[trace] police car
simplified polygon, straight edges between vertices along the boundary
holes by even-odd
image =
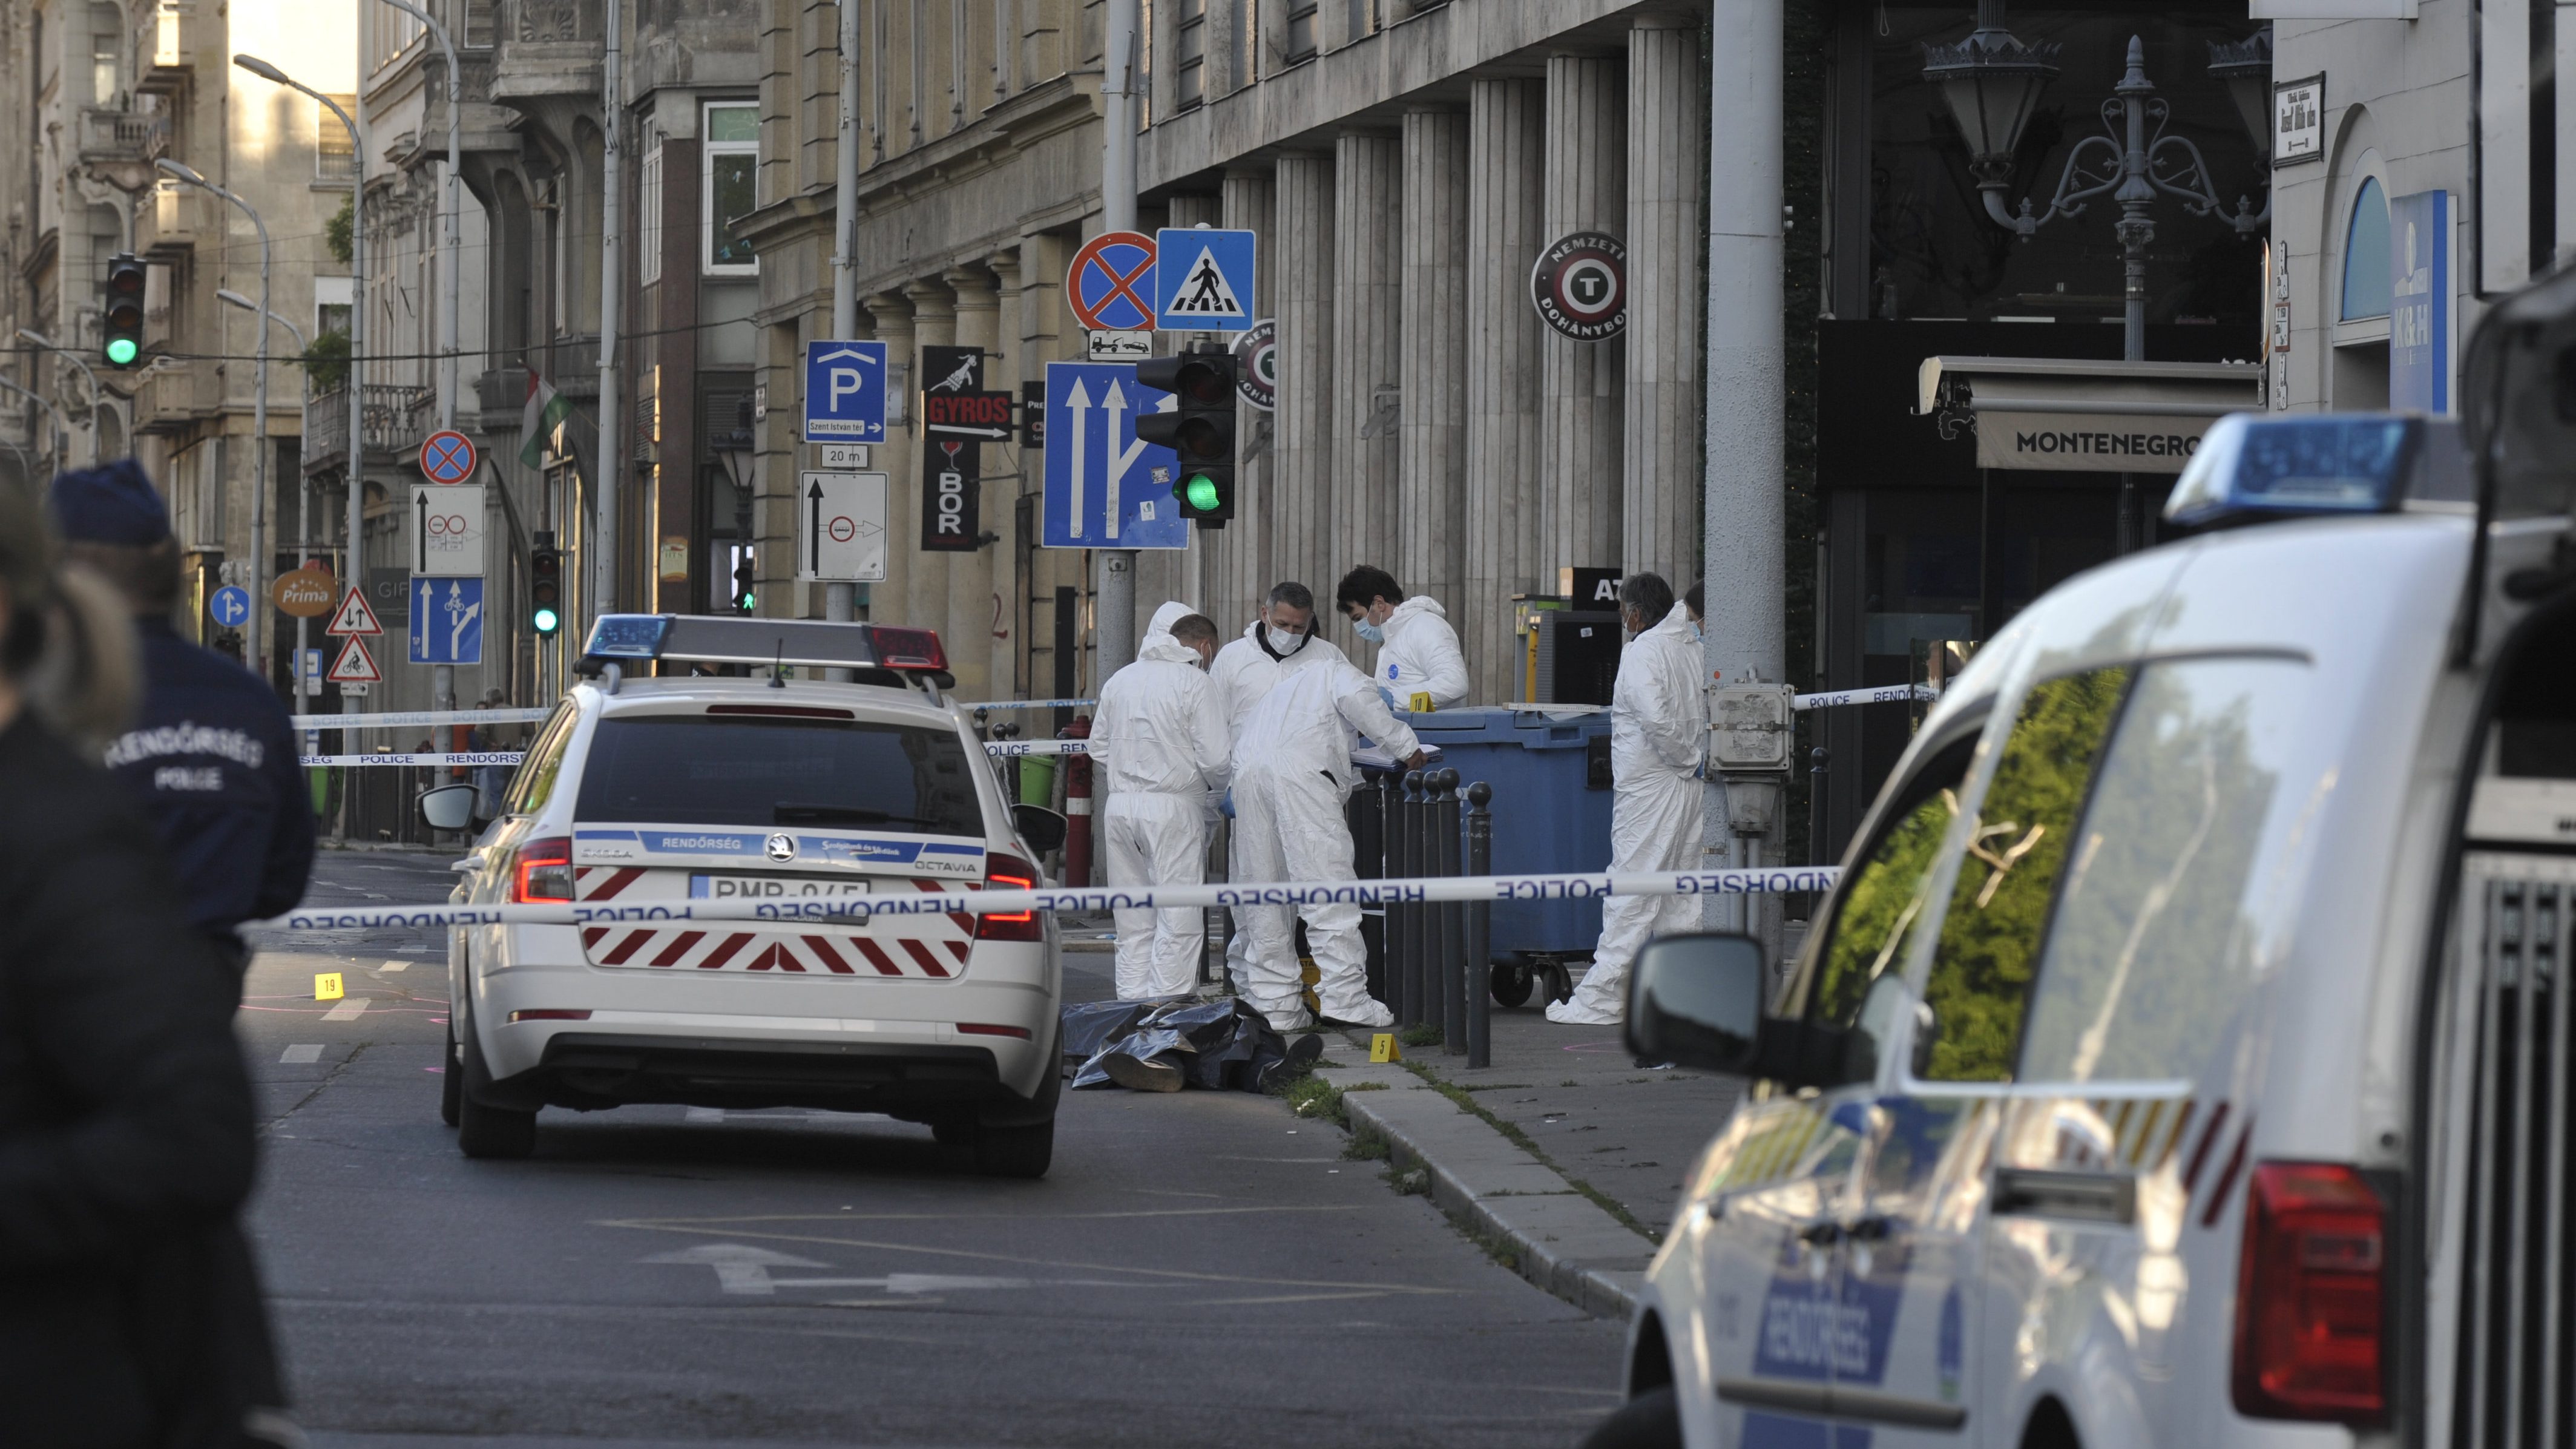
[[[939,694],[948,681],[942,644],[932,632],[870,625],[684,616],[606,616],[595,624],[577,683],[542,729],[508,786],[503,812],[464,861],[456,900],[476,902],[814,901],[1036,886],[1039,853],[1062,843],[1061,817],[1009,801],[963,713]],[[451,1024],[444,1112],[468,1157],[521,1157],[533,1148],[537,1110],[670,1103],[739,1108],[786,1106],[883,1113],[927,1124],[992,1174],[1036,1177],[1049,1167],[1058,1090],[1056,1039],[1061,983],[1053,919],[1040,912],[976,915],[960,911],[782,922],[681,920],[463,927],[450,937]],[[850,670],[848,683],[784,678],[789,668]],[[691,671],[742,665],[767,678],[724,678]]]
[[[2167,518],[2200,531],[2069,580],[1994,636],[1930,712],[1862,828],[1783,992],[1769,995],[1759,948],[1747,937],[1666,937],[1640,954],[1631,991],[1630,1042],[1641,1053],[1754,1076],[1759,1085],[1695,1165],[1634,1317],[1620,1442],[1747,1446],[2565,1444],[2576,1430],[2576,993],[2567,988],[2576,897],[2576,436],[2576,281],[2563,277],[2493,320],[2471,356],[2471,425],[2389,415],[2235,417],[2215,427],[2176,489]]]

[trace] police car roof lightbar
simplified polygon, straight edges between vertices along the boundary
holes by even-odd
[[[696,615],[611,614],[597,619],[584,649],[585,661],[648,660],[760,666],[783,665],[887,670],[944,677],[949,669],[944,647],[935,631],[875,624]]]
[[[2262,417],[2239,413],[2214,422],[2176,484],[2163,512],[2166,520],[2181,529],[2199,529],[2272,519],[2391,512],[2410,500],[2469,501],[2470,481],[2455,422],[2393,413],[2355,413]]]

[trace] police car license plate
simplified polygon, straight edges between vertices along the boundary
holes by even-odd
[[[863,878],[806,878],[772,875],[717,874],[699,873],[691,876],[690,894],[693,899],[744,900],[867,896],[870,892],[870,882]]]

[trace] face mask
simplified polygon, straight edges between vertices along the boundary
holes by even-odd
[[[1382,643],[1385,637],[1383,627],[1369,621],[1364,617],[1353,623],[1354,632],[1363,640],[1373,643]]]
[[[1704,642],[1704,631],[1701,624],[1695,622],[1692,626],[1695,641]]]
[[[1272,627],[1267,630],[1267,638],[1273,653],[1283,656],[1292,655],[1306,645],[1309,636]]]

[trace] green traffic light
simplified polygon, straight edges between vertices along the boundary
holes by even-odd
[[[559,627],[560,619],[556,609],[541,606],[534,610],[532,622],[537,632],[544,634],[553,634]]]
[[[139,354],[139,347],[134,339],[120,337],[108,341],[105,350],[106,359],[119,367],[133,363]]]
[[[1193,474],[1184,485],[1184,497],[1192,509],[1204,512],[1214,511],[1220,504],[1220,492],[1215,482],[1205,474]]]

